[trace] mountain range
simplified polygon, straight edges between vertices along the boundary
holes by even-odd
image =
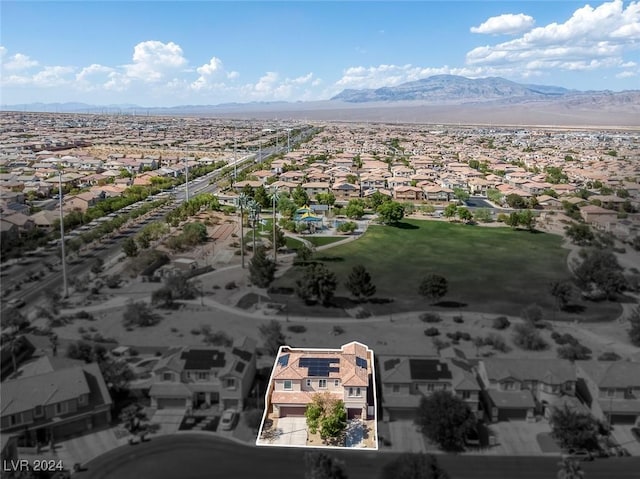
[[[498,77],[472,79],[453,75],[437,75],[393,86],[371,89],[346,89],[328,100],[320,101],[230,103],[213,105],[185,105],[169,107],[146,107],[128,104],[103,106],[80,103],[39,103],[15,105],[0,105],[1,110],[38,112],[205,116],[215,116],[233,118],[274,118],[361,121],[453,122],[519,124],[580,125],[607,125],[640,126],[640,90],[616,92],[608,91],[578,91],[555,86],[517,83]]]

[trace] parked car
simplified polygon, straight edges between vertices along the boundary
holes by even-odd
[[[232,409],[228,409],[223,412],[220,423],[221,430],[231,430],[234,426],[238,415],[236,411]]]
[[[633,436],[636,440],[640,442],[640,427],[632,427],[631,430],[631,432]]]
[[[588,451],[584,449],[568,449],[567,453],[563,454],[563,458],[572,459],[578,461],[592,461],[594,458],[592,454]]]

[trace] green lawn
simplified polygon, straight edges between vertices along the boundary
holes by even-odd
[[[307,236],[303,237],[311,243],[316,247],[322,246],[334,243],[343,240],[347,238],[347,236],[342,236],[338,237],[332,236]]]
[[[286,239],[286,248],[289,249],[298,249],[303,243],[299,240],[295,238],[289,237],[288,236],[284,239]]]
[[[461,310],[518,315],[524,306],[535,302],[546,310],[548,319],[611,319],[621,312],[620,306],[614,303],[581,303],[587,308],[581,315],[556,313],[555,301],[549,292],[550,282],[571,279],[567,266],[568,250],[561,248],[562,240],[559,236],[542,233],[533,233],[505,228],[490,228],[430,221],[407,220],[398,227],[370,226],[363,238],[316,253],[315,257],[337,274],[340,283],[336,296],[350,296],[342,284],[355,264],[365,264],[377,286],[376,298],[393,298],[393,303],[368,305],[369,309],[380,314],[399,311],[433,309],[426,300],[417,294],[417,286],[424,274],[435,273],[445,276],[449,282],[449,292],[443,300],[451,307],[458,303]],[[293,268],[273,285],[291,287],[301,272],[301,268]]]

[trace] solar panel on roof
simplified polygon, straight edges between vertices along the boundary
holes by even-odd
[[[277,362],[279,366],[285,367],[288,365],[289,357],[291,356],[288,354],[286,354],[279,357]]]
[[[308,376],[317,377],[328,377],[331,372],[339,373],[339,358],[322,358],[304,357],[299,359],[299,367],[303,368],[307,368],[307,372]]]
[[[238,362],[236,365],[235,369],[238,373],[242,373],[243,372],[245,367],[245,363],[241,362]]]
[[[367,360],[356,356],[356,365],[359,367],[366,369],[367,367]]]

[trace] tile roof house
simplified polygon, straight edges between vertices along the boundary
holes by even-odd
[[[488,416],[491,421],[514,419],[531,419],[537,411],[544,415],[549,407],[553,407],[565,396],[575,397],[576,374],[574,367],[570,361],[557,359],[522,359],[489,358],[480,360],[478,366],[478,375],[483,387],[483,398]]]
[[[267,392],[267,412],[275,417],[296,416],[304,416],[307,406],[313,399],[314,394],[326,392],[343,401],[349,418],[360,418],[367,419],[375,417],[375,388],[373,374],[373,351],[363,344],[354,341],[344,345],[339,349],[298,349],[282,346],[277,356]]]
[[[153,370],[153,382],[149,392],[152,407],[188,409],[209,405],[216,404],[221,411],[228,408],[234,408],[241,410],[252,386],[256,369],[255,341],[245,336],[235,341],[232,347],[202,347],[190,346],[172,350],[157,363]]]
[[[39,443],[47,443],[52,437],[56,440],[92,430],[109,424],[111,419],[111,405],[112,401],[98,365],[94,363],[87,364],[81,363],[71,366],[66,361],[61,368],[57,368],[54,360],[45,368],[41,367],[33,369],[34,374],[8,380],[3,382],[1,392],[0,426],[3,434],[29,429]]]
[[[384,421],[392,421],[398,419],[415,419],[418,406],[422,398],[428,396],[435,391],[446,390],[463,399],[477,416],[481,415],[480,404],[480,387],[477,381],[471,365],[463,358],[458,357],[446,358],[422,356],[379,356],[377,369],[381,384],[381,396]]]
[[[590,408],[595,417],[602,420],[607,420],[612,424],[629,424],[640,423],[640,363],[627,361],[591,361],[576,361],[575,363],[578,380],[577,393]]]

